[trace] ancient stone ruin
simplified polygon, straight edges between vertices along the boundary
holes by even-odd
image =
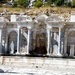
[[[66,19],[65,17],[58,15],[52,15],[48,16],[44,14],[40,14],[33,19],[31,17],[24,14],[18,15],[13,15],[15,14],[11,15],[7,16],[9,17],[4,17],[4,15],[1,15],[0,18],[0,54],[7,54],[7,55],[11,54],[11,49],[10,45],[13,40],[14,46],[14,48],[12,54],[18,55],[17,54],[23,55],[21,54],[35,55],[54,56],[75,56],[75,18],[74,20],[75,16],[74,14],[70,14],[72,15],[70,17]]]

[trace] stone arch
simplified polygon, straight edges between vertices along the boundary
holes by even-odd
[[[8,34],[7,34],[8,36],[10,32],[15,31],[17,34],[18,35],[17,29],[15,28],[11,28],[7,30]]]
[[[46,42],[47,44],[46,31],[46,24],[43,24],[41,23],[37,25],[36,29],[33,33],[33,34],[32,38],[33,36],[32,40],[33,38],[32,43],[33,41],[32,47],[32,51],[31,49],[30,54],[34,55],[38,55],[41,54],[42,55],[47,53],[47,47]]]
[[[7,53],[10,53],[10,45],[13,40],[14,44],[14,53],[18,52],[17,51],[17,32],[14,30],[10,30],[12,31],[8,32],[8,36],[7,41],[8,39],[7,46]]]
[[[45,24],[45,20],[49,17],[48,16],[44,14],[40,14],[34,19],[37,20],[39,22],[44,22]]]

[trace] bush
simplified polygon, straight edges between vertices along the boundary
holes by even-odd
[[[56,6],[59,6],[63,5],[64,1],[62,0],[56,0],[55,3]]]
[[[26,8],[29,4],[29,0],[18,0],[17,4],[18,2],[18,6],[19,5]]]
[[[53,1],[51,0],[47,0],[47,4],[50,6],[51,6]]]
[[[51,6],[46,3],[44,3],[44,7],[48,7]]]
[[[72,7],[75,7],[75,0],[72,0]]]
[[[17,2],[14,2],[12,6],[13,7],[17,7]]]
[[[65,6],[70,7],[72,6],[72,3],[71,2],[67,2],[66,1]]]
[[[39,0],[35,2],[34,5],[34,6],[39,8],[40,7],[44,4],[43,3],[41,0]]]

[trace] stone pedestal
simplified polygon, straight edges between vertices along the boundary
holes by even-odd
[[[56,55],[57,54],[58,46],[57,45],[53,45],[53,55]]]

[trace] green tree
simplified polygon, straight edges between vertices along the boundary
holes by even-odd
[[[47,0],[47,3],[50,7],[52,5],[53,1],[54,0]]]
[[[60,6],[63,5],[64,1],[65,0],[57,0],[54,2],[56,6]]]
[[[72,6],[72,3],[71,2],[67,2],[66,1],[65,6],[70,7]]]
[[[43,4],[42,0],[37,0],[34,4],[34,6],[39,8],[39,6],[40,8]]]
[[[14,1],[13,5],[11,6],[13,7],[17,7],[17,1]]]
[[[29,4],[29,0],[19,0],[17,1],[18,5],[19,5],[26,8]]]
[[[75,7],[75,0],[72,0],[72,7]]]

